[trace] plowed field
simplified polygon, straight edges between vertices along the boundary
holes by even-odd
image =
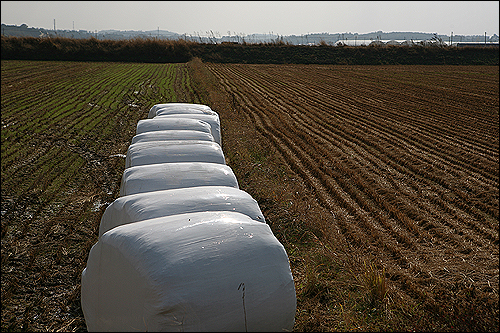
[[[370,67],[241,65],[206,65],[233,98],[233,102],[256,126],[259,132],[265,136],[293,172],[290,178],[301,178],[326,214],[314,216],[312,220],[321,220],[321,228],[332,241],[380,264],[397,295],[425,304],[446,316],[456,312],[460,301],[456,297],[478,297],[479,301],[471,303],[460,315],[472,325],[475,315],[485,307],[492,307],[491,315],[498,317],[498,284],[498,192],[499,178],[498,67],[428,67],[416,66]]]

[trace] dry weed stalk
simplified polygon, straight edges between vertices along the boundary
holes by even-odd
[[[385,276],[385,270],[383,267],[381,272],[372,262],[368,266],[364,260],[364,272],[361,278],[356,278],[367,291],[368,293],[368,301],[369,305],[373,307],[377,307],[383,304],[385,299],[387,295],[387,288]]]

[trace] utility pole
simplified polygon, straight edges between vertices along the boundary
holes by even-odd
[[[487,36],[486,35],[486,31],[485,33],[484,37],[485,35],[484,42],[486,45],[486,40]]]
[[[56,34],[56,20],[55,19],[53,20],[54,24],[54,31]]]

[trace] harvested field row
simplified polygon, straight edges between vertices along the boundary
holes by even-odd
[[[103,211],[118,195],[124,161],[119,155],[126,153],[138,121],[146,117],[150,106],[160,101],[174,101],[185,97],[189,83],[184,80],[187,64],[138,64],[28,61],[2,61],[2,143],[1,147],[2,193],[2,330],[63,330],[85,330],[85,324],[80,306],[80,279],[91,246],[96,242],[99,222]]]
[[[473,287],[477,296],[473,303],[476,311],[495,311],[489,307],[498,301],[498,110],[498,68],[494,67],[356,66],[320,66],[230,65],[206,64],[232,98],[234,107],[254,122],[259,132],[269,140],[289,166],[312,190],[323,208],[332,214],[323,222],[323,234],[334,235],[333,243],[346,243],[381,264],[397,293],[429,308],[438,308],[440,314],[447,313],[449,309],[439,307],[458,303],[457,295]]]

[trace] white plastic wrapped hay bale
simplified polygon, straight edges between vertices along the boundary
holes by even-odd
[[[296,306],[294,284],[286,252],[267,224],[254,221],[244,214],[233,212],[200,212],[162,217],[119,226],[105,233],[91,249],[86,267],[82,274],[81,293],[82,307],[88,331],[292,331]]]
[[[171,106],[158,108],[156,111],[156,116],[160,115],[160,114],[164,115],[177,114],[201,114],[218,115],[218,113],[212,110],[208,107],[206,108],[194,107],[190,105],[182,105],[176,106],[178,105],[174,106]]]
[[[134,166],[162,163],[193,162],[203,162],[225,164],[225,159],[221,146],[215,142],[195,140],[171,140],[169,141],[160,141],[138,142],[130,145],[127,151],[125,162],[125,169]]]
[[[145,119],[139,120],[136,129],[136,134],[140,134],[145,132],[165,130],[195,130],[204,132],[209,133],[213,135],[211,129],[211,125],[205,121],[193,118],[183,117],[170,117],[166,118],[150,119]]]
[[[99,236],[117,226],[158,217],[187,213],[207,211],[230,211],[242,213],[259,222],[265,223],[265,219],[256,200],[254,199],[246,192],[236,188],[224,186],[200,186],[142,193],[120,197],[118,198],[107,207],[101,219],[99,230]]]
[[[198,162],[182,162],[180,163],[170,163],[154,164],[131,167],[124,170],[122,177],[120,191],[120,196],[130,195],[140,193],[163,190],[201,186],[226,186],[239,188],[237,180],[235,175],[230,167],[222,164]]]
[[[220,120],[218,115],[202,114],[173,114],[169,115],[159,114],[153,119],[166,119],[185,118],[194,119],[206,122],[211,125],[211,134],[213,135],[214,139],[218,144],[222,145],[221,135]]]
[[[187,106],[172,106],[159,108],[156,110],[156,114],[155,116],[165,115],[186,114],[201,114],[214,115],[218,116],[218,113],[214,111],[207,107],[207,109],[185,105]]]
[[[154,131],[141,133],[134,136],[131,141],[131,145],[137,142],[160,141],[181,140],[193,140],[210,141],[214,141],[213,136],[209,133],[193,130],[161,130],[159,131]]]
[[[155,104],[150,110],[148,114],[148,118],[153,118],[156,116],[157,110],[162,109],[169,109],[177,113],[180,109],[184,112],[189,112],[196,113],[200,112],[208,114],[212,114],[217,112],[212,110],[209,106],[201,104],[191,103],[166,103],[162,104]]]

